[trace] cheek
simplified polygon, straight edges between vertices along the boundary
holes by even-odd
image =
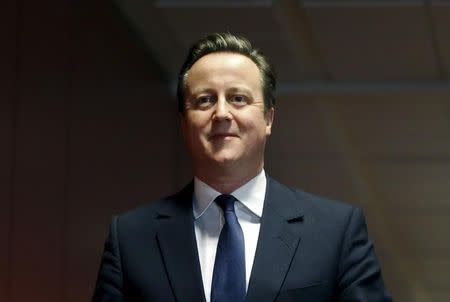
[[[260,118],[256,119],[255,118],[251,119],[247,119],[247,121],[241,125],[241,126],[255,138],[259,137],[265,134],[267,130],[267,126],[268,126],[266,121],[264,118]]]
[[[197,127],[204,127],[210,120],[211,112],[208,110],[202,111],[204,110],[192,110],[196,112],[191,112],[190,119],[191,123]]]
[[[198,119],[197,119],[187,124],[184,130],[185,134],[187,137],[191,142],[195,141],[199,142],[205,139],[205,135],[208,131],[208,123],[204,123],[204,122]]]

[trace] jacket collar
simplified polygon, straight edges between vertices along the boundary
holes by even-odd
[[[169,198],[164,202],[159,210],[156,218],[157,222],[157,239],[163,260],[176,301],[205,301],[205,296],[203,290],[200,266],[199,262],[193,221],[192,200],[193,185],[192,182],[177,194]]]
[[[259,238],[246,298],[246,301],[253,302],[267,302],[276,300],[301,239],[303,218],[303,212],[293,191],[268,177],[268,182]]]
[[[300,241],[302,232],[303,212],[301,205],[292,190],[280,184],[271,178],[267,176],[267,186],[260,231],[255,257],[247,293],[246,301],[253,302],[274,301],[279,293],[284,279],[288,271]],[[204,295],[194,227],[194,220],[192,206],[193,183],[192,182],[177,194],[169,198],[161,207],[156,218],[158,224],[157,239],[160,247],[163,260],[177,301],[205,301]]]

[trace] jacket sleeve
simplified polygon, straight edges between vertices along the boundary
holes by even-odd
[[[372,243],[369,239],[365,219],[362,210],[358,208],[354,208],[350,216],[344,236],[343,241],[339,265],[339,271],[338,284],[339,294],[338,301],[343,302],[391,302],[393,301],[385,288],[379,264]]]
[[[114,217],[110,226],[109,234],[106,240],[99,270],[95,289],[93,297],[91,301],[94,302],[124,302],[123,293],[123,285],[121,264],[117,230],[117,222],[118,218]]]

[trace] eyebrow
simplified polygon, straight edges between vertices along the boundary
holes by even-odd
[[[190,89],[188,90],[190,95],[197,95],[203,93],[215,93],[215,89],[207,87],[200,87],[195,89]],[[231,93],[239,92],[243,92],[252,95],[252,90],[244,86],[234,86],[226,90],[226,93],[233,92]]]
[[[205,87],[206,88],[201,87],[201,88],[194,90],[189,89],[189,94],[190,96],[194,96],[204,93],[214,93],[214,89]]]
[[[252,94],[252,90],[246,87],[240,86],[238,87],[233,87],[228,90],[231,92],[242,92],[246,93],[250,95],[254,95]]]

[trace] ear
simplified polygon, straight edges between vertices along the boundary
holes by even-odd
[[[266,135],[270,135],[271,134],[271,130],[274,119],[275,109],[273,106],[272,108],[271,108],[265,112],[266,128]]]

